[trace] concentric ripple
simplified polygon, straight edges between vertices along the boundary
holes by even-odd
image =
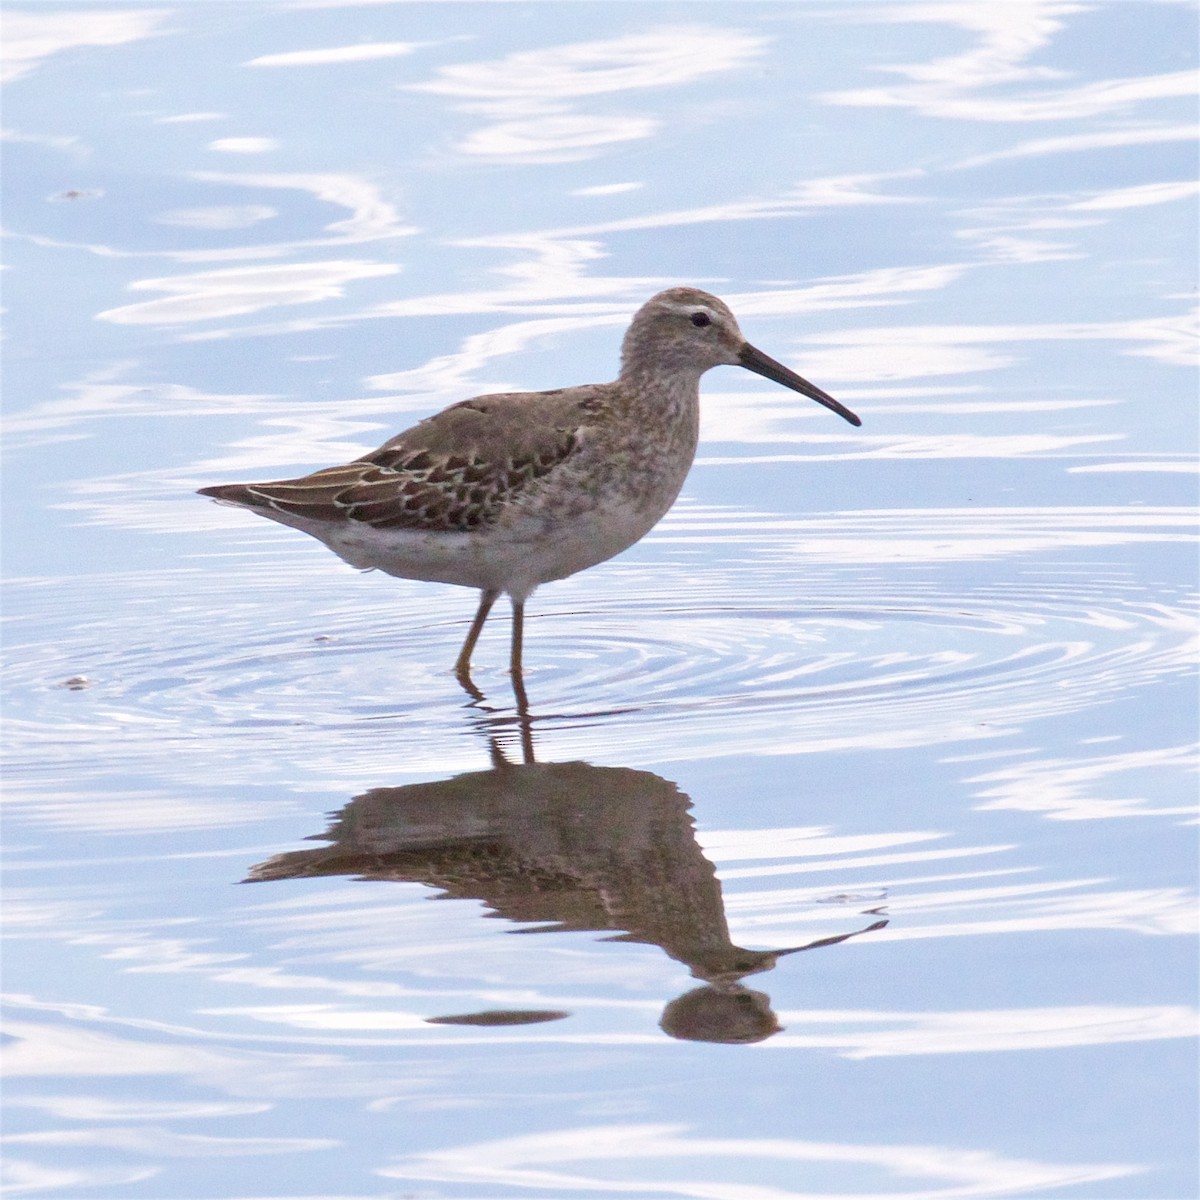
[[[696,755],[733,750],[766,752],[915,745],[991,736],[1055,714],[1081,710],[1174,673],[1190,670],[1196,618],[1184,606],[1148,600],[1140,586],[1089,583],[1077,580],[1046,580],[1043,589],[984,583],[949,598],[936,580],[866,581],[846,571],[808,583],[805,599],[789,608],[763,602],[762,595],[783,593],[795,577],[777,569],[756,572],[753,591],[738,595],[737,580],[708,579],[703,589],[715,602],[663,610],[650,603],[606,602],[577,617],[588,626],[577,636],[559,631],[547,658],[553,665],[537,694],[549,724],[578,722],[582,697],[592,697],[597,712],[620,695],[637,710],[620,730],[624,744],[662,745]]]
[[[545,757],[697,757],[715,754],[909,746],[985,738],[1055,714],[1080,710],[1191,668],[1196,621],[1189,598],[1108,564],[992,561],[832,561],[807,541],[802,554],[788,553],[790,542],[759,524],[731,549],[726,538],[677,537],[657,547],[653,561],[622,560],[543,590],[531,602],[526,638],[527,683],[536,735]],[[9,671],[11,763],[50,768],[57,758],[190,771],[261,754],[276,764],[282,753],[319,770],[377,757],[440,766],[460,757],[462,738],[477,738],[469,700],[448,672],[474,607],[473,593],[345,573],[335,564],[287,553],[246,564],[95,579],[71,592],[48,580],[16,585],[7,608],[15,617],[9,638],[26,646]],[[506,617],[498,609],[475,655],[483,710],[510,710]]]

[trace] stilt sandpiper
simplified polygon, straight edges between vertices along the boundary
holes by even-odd
[[[471,654],[494,602],[504,592],[512,603],[511,671],[520,686],[524,604],[536,587],[601,563],[636,543],[655,526],[675,501],[693,461],[699,434],[699,377],[715,365],[738,365],[813,399],[857,426],[860,419],[829,395],[747,343],[729,307],[713,295],[680,286],[654,295],[635,315],[624,339],[619,377],[613,382],[544,391],[486,395],[464,400],[424,420],[355,461],[284,481],[204,487],[199,493],[246,509],[314,536],[352,566],[406,578],[479,588],[480,603],[454,668],[458,678],[468,686]]]

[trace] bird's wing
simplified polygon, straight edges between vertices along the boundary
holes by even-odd
[[[205,493],[243,505],[316,521],[349,519],[376,527],[421,530],[468,530],[491,523],[505,504],[567,461],[580,445],[580,431],[594,407],[586,397],[567,399],[567,392],[486,395],[462,402],[424,420],[358,460],[292,480],[204,489]]]

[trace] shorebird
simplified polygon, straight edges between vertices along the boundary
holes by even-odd
[[[503,592],[512,602],[511,672],[521,686],[524,603],[539,584],[564,578],[607,560],[642,539],[672,507],[693,461],[699,435],[699,377],[715,365],[738,365],[811,398],[858,427],[860,419],[831,396],[746,342],[730,309],[718,298],[698,289],[677,286],[654,295],[635,314],[623,342],[619,377],[613,382],[542,391],[484,395],[459,402],[422,421],[355,461],[284,481],[206,486],[199,493],[306,532],[355,568],[380,570],[395,577],[479,588],[482,597],[454,667],[458,679],[469,688],[471,656],[493,604]]]

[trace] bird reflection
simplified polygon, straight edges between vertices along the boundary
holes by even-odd
[[[526,709],[518,730],[527,761],[511,764],[502,750],[503,725],[497,721],[488,731],[494,767],[437,781],[372,789],[352,799],[317,839],[330,843],[324,847],[277,855],[251,869],[247,882],[339,875],[419,883],[438,889],[443,897],[482,901],[494,915],[523,924],[522,935],[550,931],[613,931],[609,941],[657,945],[704,983],[667,1004],[660,1023],[666,1034],[681,1039],[728,1043],[758,1042],[781,1030],[767,995],[741,985],[741,979],[773,969],[779,958],[882,928],[887,920],[878,920],[863,929],[779,950],[747,950],[731,942],[719,881],[696,841],[690,799],[669,781],[648,771],[584,764],[534,762]],[[502,1023],[478,1015],[439,1019],[444,1023]],[[530,1021],[565,1015],[526,1014]]]

